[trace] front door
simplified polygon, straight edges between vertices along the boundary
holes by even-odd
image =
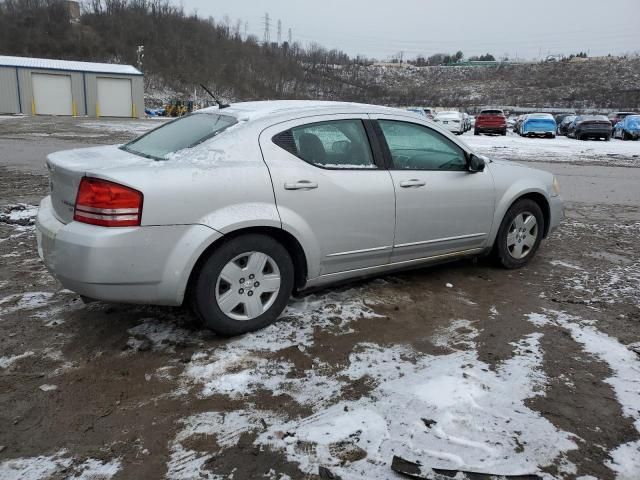
[[[368,115],[317,116],[286,122],[267,129],[260,134],[260,146],[271,175],[277,206],[284,228],[292,233],[305,244],[310,279],[322,275],[370,267],[388,263],[392,248],[394,232],[394,189],[390,173],[374,160],[364,123]]]
[[[386,143],[390,171],[394,184],[396,196],[396,227],[392,260],[396,262],[448,254],[484,247],[492,225],[495,198],[492,175],[488,169],[482,172],[472,173],[467,169],[467,159],[463,149],[443,133],[422,124],[412,122],[405,117],[380,115],[375,117],[379,126],[377,130]]]

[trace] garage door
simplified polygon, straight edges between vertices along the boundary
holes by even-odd
[[[132,96],[131,81],[128,79],[106,78],[97,78],[97,85],[99,112],[100,116],[111,117],[132,117]]]
[[[71,77],[66,75],[40,74],[32,74],[33,97],[35,106],[35,113],[39,115],[72,115],[72,100]]]

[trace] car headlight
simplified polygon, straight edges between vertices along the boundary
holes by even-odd
[[[551,193],[551,195],[555,197],[560,195],[560,186],[558,181],[556,177],[554,175],[553,179]]]

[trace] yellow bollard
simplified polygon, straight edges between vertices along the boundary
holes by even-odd
[[[96,118],[100,118],[100,110],[99,105],[100,104],[96,103]]]
[[[77,105],[75,101],[73,101],[72,104],[72,115],[73,117],[77,117],[78,116],[77,111]]]
[[[137,118],[136,104],[134,102],[132,105],[132,116],[133,118]]]
[[[37,115],[36,114],[35,100],[32,100],[31,105],[31,111],[33,116]]]

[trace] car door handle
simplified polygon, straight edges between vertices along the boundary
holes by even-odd
[[[399,185],[403,188],[414,188],[421,187],[426,185],[426,182],[418,179],[411,179],[409,180],[401,181]]]
[[[307,190],[314,189],[318,188],[318,183],[306,180],[300,180],[295,182],[286,182],[284,185],[285,190]]]

